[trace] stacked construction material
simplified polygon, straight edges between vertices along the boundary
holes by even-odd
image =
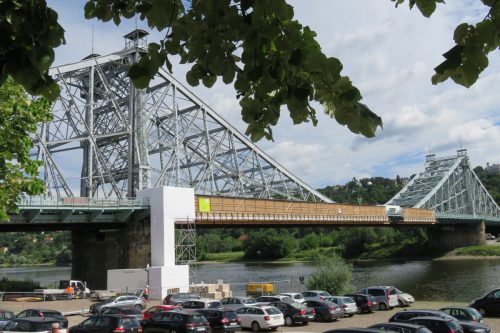
[[[219,299],[232,296],[232,293],[230,289],[229,284],[200,284],[196,285],[190,286],[189,292],[198,293],[202,298]]]

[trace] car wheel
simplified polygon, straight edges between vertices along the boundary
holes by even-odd
[[[400,300],[398,300],[398,303],[399,307],[404,307],[404,303]]]
[[[351,314],[348,314],[348,317],[352,317],[353,316],[352,312]]]
[[[388,308],[386,304],[384,303],[380,303],[379,305],[379,309],[382,310],[388,310]]]
[[[135,304],[135,309],[140,310],[142,310],[142,306],[138,304],[136,306]]]
[[[291,326],[293,325],[293,321],[292,317],[288,316],[286,316],[284,322],[286,326]]]
[[[170,329],[169,333],[177,333],[176,329]]]
[[[254,321],[251,325],[252,331],[255,332],[259,332],[261,329],[259,323]]]

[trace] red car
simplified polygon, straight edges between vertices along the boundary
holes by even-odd
[[[165,312],[173,309],[177,309],[181,308],[179,306],[171,305],[155,305],[157,306],[153,306],[143,312],[142,319],[143,320],[148,319],[152,317],[156,314],[161,312]]]

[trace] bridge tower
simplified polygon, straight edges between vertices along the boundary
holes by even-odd
[[[147,32],[139,29],[125,35],[125,49],[105,56],[93,54],[78,62],[53,68],[49,72],[58,82],[61,88],[61,96],[52,107],[53,121],[41,125],[34,139],[35,147],[32,155],[43,162],[42,176],[47,189],[47,195],[55,197],[76,196],[105,198],[114,197],[136,197],[136,191],[164,186],[191,187],[198,194],[329,202],[330,200],[300,180],[262,151],[162,68],[153,80],[149,88],[143,90],[135,88],[127,75],[128,68],[145,54],[147,46]],[[80,175],[76,174],[75,168],[81,168]]]
[[[428,228],[430,244],[436,248],[447,249],[484,243],[485,223],[497,224],[500,219],[500,209],[497,203],[493,199],[470,166],[466,149],[460,149],[455,156],[437,157],[433,154],[426,155],[425,169],[410,180],[408,184],[386,204],[406,207],[434,209],[436,217],[440,218],[440,223]]]
[[[46,187],[46,196],[55,199],[71,197],[88,197],[88,203],[138,196],[146,191],[167,186],[191,188],[198,194],[270,199],[274,198],[320,202],[330,202],[330,200],[300,180],[266,154],[162,68],[154,78],[147,89],[136,89],[127,75],[129,68],[147,53],[147,31],[138,29],[126,35],[124,49],[108,55],[92,54],[78,62],[51,68],[49,74],[60,84],[61,94],[52,107],[53,118],[50,122],[41,124],[33,138],[34,144],[32,156],[42,162],[41,175]],[[104,288],[106,269],[141,267],[153,262],[151,245],[152,225],[138,214],[130,213],[126,230],[101,230],[91,224],[86,229],[72,234],[74,261],[72,275],[88,281],[95,288]],[[178,261],[189,262],[195,252],[190,244],[181,243],[177,248],[181,254]],[[193,230],[189,229],[180,238],[185,241],[192,238]],[[95,257],[104,259],[96,263]],[[187,216],[177,216],[178,221]]]

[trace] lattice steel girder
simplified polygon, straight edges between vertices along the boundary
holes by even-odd
[[[49,72],[60,83],[62,94],[51,110],[55,118],[49,123],[40,125],[37,135],[34,139],[36,149],[32,154],[43,161],[42,177],[47,187],[47,194],[57,196],[69,196],[76,195],[88,197],[119,197],[134,196],[137,190],[165,185],[172,186],[194,187],[196,193],[214,195],[221,194],[234,196],[329,202],[330,200],[307,185],[269,157],[169,74],[166,70],[161,69],[149,88],[143,91],[134,88],[126,74],[130,64],[138,60],[143,51],[137,46],[106,56],[93,55],[79,62],[54,68]]]
[[[416,176],[397,194],[386,204],[407,207],[433,209],[438,213],[442,213],[459,214],[477,216],[488,216],[496,218],[500,217],[500,208],[482,184],[477,176],[471,168],[465,150],[459,150],[457,156],[438,158],[434,158],[432,154],[427,160],[424,171]]]

